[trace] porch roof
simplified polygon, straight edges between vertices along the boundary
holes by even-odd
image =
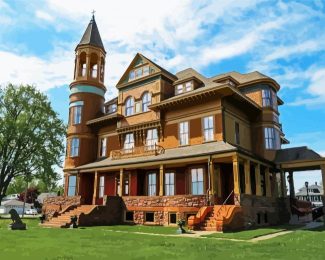
[[[157,155],[128,158],[122,159],[112,160],[112,158],[108,158],[98,161],[80,166],[73,169],[73,171],[80,171],[103,170],[112,170],[120,168],[124,168],[132,165],[144,163],[148,163],[151,165],[158,165],[165,161],[176,160],[180,160],[193,157],[200,158],[203,156],[228,152],[236,151],[238,149],[236,147],[229,144],[230,143],[222,142],[211,142],[203,144],[181,147],[169,149],[166,149],[164,154]]]
[[[282,169],[287,170],[299,171],[312,170],[316,170],[321,169],[321,165],[325,165],[325,158],[321,156],[321,155],[305,146],[300,147],[296,147],[278,150],[276,154],[275,162],[280,165]]]

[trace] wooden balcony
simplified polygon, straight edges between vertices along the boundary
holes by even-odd
[[[111,157],[113,160],[120,159],[130,158],[135,157],[146,156],[150,156],[154,155],[156,156],[164,153],[166,151],[165,150],[162,146],[158,145],[154,144],[156,145],[146,146],[134,147],[129,149],[125,149],[115,150],[111,151]]]

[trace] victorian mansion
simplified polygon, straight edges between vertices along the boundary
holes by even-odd
[[[285,173],[288,173],[289,189],[293,188],[292,172],[297,170],[322,169],[325,175],[325,159],[306,147],[281,149],[281,145],[289,143],[283,132],[278,107],[284,104],[277,94],[281,87],[275,80],[256,71],[245,74],[230,72],[207,78],[191,67],[173,74],[140,53],[136,54],[116,85],[118,96],[105,102],[105,66],[106,52],[93,16],[76,50],[74,78],[70,86],[69,121],[67,133],[67,149],[64,168],[65,178],[65,196],[48,201],[48,207],[57,210],[47,225],[65,226],[65,213],[69,211],[80,215],[80,223],[93,224],[126,223],[164,225],[171,225],[184,218],[191,227],[209,230],[219,230],[241,228],[247,225],[263,225],[287,222],[292,213],[287,192]],[[295,204],[298,211],[300,206]]]

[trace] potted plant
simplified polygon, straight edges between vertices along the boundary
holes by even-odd
[[[185,225],[185,220],[183,219],[181,219],[177,221],[177,224],[179,228],[178,227],[177,233],[180,234],[186,233],[185,229],[183,228]]]
[[[78,227],[77,223],[78,219],[78,216],[76,215],[74,215],[70,217],[71,221],[70,228],[77,228]]]

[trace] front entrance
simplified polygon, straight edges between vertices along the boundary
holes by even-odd
[[[94,188],[94,174],[90,173],[84,173],[80,175],[79,191],[79,195],[83,198],[84,202],[83,203],[87,205],[91,205],[92,204]]]

